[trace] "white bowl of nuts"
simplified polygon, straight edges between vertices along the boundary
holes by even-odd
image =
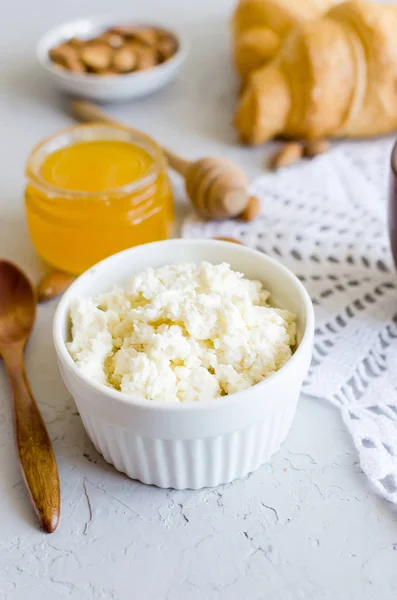
[[[37,47],[37,57],[53,83],[58,87],[69,94],[103,102],[121,101],[148,95],[169,83],[177,73],[187,53],[187,45],[181,34],[171,27],[146,23],[127,21],[121,22],[108,18],[85,18],[66,23],[47,32],[40,40]]]

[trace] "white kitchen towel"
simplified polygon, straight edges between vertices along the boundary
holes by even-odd
[[[239,221],[203,222],[193,215],[188,217],[183,226],[183,237],[233,237],[280,260],[301,279],[311,296],[316,310],[316,332],[312,366],[303,387],[305,393],[328,400],[340,409],[358,451],[362,468],[382,495],[397,504],[397,279],[390,252],[387,231],[387,195],[392,141],[387,139],[360,143],[347,142],[339,145],[327,154],[260,177],[252,183],[250,192],[261,200],[261,216],[251,224]]]

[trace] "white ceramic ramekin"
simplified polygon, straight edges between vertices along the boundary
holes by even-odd
[[[153,26],[157,26],[173,34],[178,41],[178,49],[174,56],[165,62],[150,69],[143,71],[111,76],[92,74],[75,74],[59,68],[53,64],[48,55],[49,50],[64,41],[74,37],[89,38],[95,36],[108,27],[129,22],[139,25],[147,25],[149,21],[144,23],[140,21],[103,17],[89,17],[68,22],[51,29],[39,40],[36,51],[37,59],[45,70],[47,76],[54,85],[69,94],[102,102],[114,102],[135,99],[152,93],[165,86],[175,77],[186,57],[188,49],[188,43],[181,31],[176,31],[176,27],[149,22]]]
[[[261,253],[233,243],[211,240],[182,240],[158,242],[132,248],[105,259],[78,278],[66,292],[60,302],[54,320],[54,340],[62,376],[67,387],[74,397],[86,430],[98,451],[120,471],[147,484],[180,489],[210,487],[239,478],[256,469],[277,451],[287,434],[294,416],[301,386],[310,364],[314,329],[314,317],[312,303],[304,287],[292,273],[276,261]],[[215,400],[184,404],[172,404],[134,399],[122,393],[94,382],[82,374],[68,354],[65,344],[70,334],[69,305],[74,297],[84,297],[109,290],[114,283],[124,285],[132,275],[147,268],[184,261],[200,262],[204,260],[214,263],[226,262],[249,278],[262,280],[272,295],[272,302],[297,314],[298,320],[298,346],[292,358],[276,373],[264,381],[242,392]]]

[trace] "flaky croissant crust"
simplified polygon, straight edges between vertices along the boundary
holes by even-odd
[[[242,80],[245,80],[251,71],[261,66],[276,55],[284,39],[294,26],[317,18],[327,11],[337,0],[241,0],[238,4],[232,19],[234,54],[235,63]]]
[[[287,37],[276,57],[268,64],[250,74],[234,120],[242,140],[249,143],[260,143],[279,135],[295,138],[338,137],[343,136],[353,137],[379,135],[397,129],[397,7],[373,3],[366,0],[349,0],[334,7],[320,19],[297,26]]]

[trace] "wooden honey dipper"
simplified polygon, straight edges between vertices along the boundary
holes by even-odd
[[[249,199],[247,191],[248,182],[245,175],[237,165],[228,159],[222,158],[207,157],[193,162],[189,162],[168,149],[161,147],[170,167],[181,175],[185,179],[186,191],[194,207],[201,216],[206,219],[220,219],[234,217],[241,215],[247,207]],[[100,108],[95,104],[85,100],[72,100],[71,108],[73,115],[81,121],[93,122],[91,121],[117,124],[117,121],[113,120]]]

